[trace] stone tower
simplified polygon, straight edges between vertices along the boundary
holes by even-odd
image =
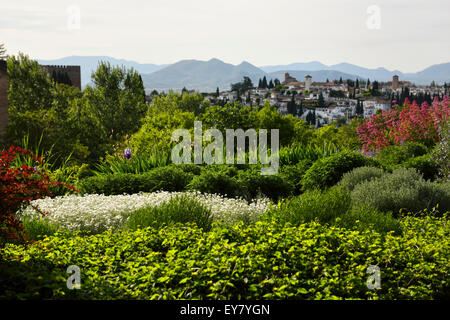
[[[306,75],[308,76],[305,76],[305,90],[309,91],[312,83],[312,77],[310,75]]]
[[[0,60],[0,140],[2,135],[6,132],[6,127],[8,123],[8,83],[7,68],[7,64],[5,60]]]
[[[394,75],[393,78],[392,85],[392,89],[394,90],[398,89],[399,85],[399,77],[398,75]]]

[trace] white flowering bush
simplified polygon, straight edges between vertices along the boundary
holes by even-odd
[[[155,207],[167,202],[173,197],[180,195],[187,195],[197,200],[209,208],[215,221],[222,221],[226,223],[234,223],[241,220],[250,221],[256,221],[260,215],[266,212],[271,204],[270,200],[266,198],[255,199],[251,204],[242,199],[230,199],[214,194],[203,194],[199,192],[166,192],[162,191],[153,193],[143,193],[128,195],[116,195],[108,196],[95,194],[82,196],[78,195],[69,195],[52,198],[45,198],[32,201],[31,205],[24,209],[21,213],[22,217],[33,218],[38,218],[42,215],[32,207],[36,205],[39,210],[49,213],[43,219],[64,229],[72,231],[81,230],[96,232],[101,232],[113,228],[117,228],[125,223],[133,212],[146,207]]]

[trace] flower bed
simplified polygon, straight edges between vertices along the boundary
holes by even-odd
[[[84,196],[70,195],[36,200],[31,203],[49,214],[43,218],[69,231],[82,230],[87,230],[95,232],[101,232],[107,229],[116,228],[125,223],[133,212],[146,207],[158,206],[178,195],[186,194],[198,200],[211,209],[214,219],[229,223],[233,223],[244,218],[249,220],[254,221],[269,208],[271,201],[265,198],[257,199],[250,203],[240,199],[231,199],[212,194],[202,194],[198,192],[157,192],[155,193],[143,193],[128,195],[119,195],[109,196],[93,194]],[[32,206],[28,206],[21,214],[26,217],[36,217],[40,215]]]

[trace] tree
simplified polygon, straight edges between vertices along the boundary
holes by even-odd
[[[250,78],[246,76],[244,76],[243,80],[244,81],[232,84],[231,85],[231,91],[233,91],[237,92],[238,97],[243,93],[253,88],[253,84]]]
[[[259,81],[258,86],[259,89],[263,88],[262,85],[262,81],[260,77]]]
[[[356,115],[360,117],[363,116],[364,112],[363,105],[362,101],[358,100],[357,99],[357,103],[355,111]]]
[[[264,76],[262,82],[262,88],[266,89],[268,88],[268,84],[267,81],[266,76]]]
[[[339,82],[339,84],[342,84],[343,82],[342,77],[340,77]]]
[[[356,82],[355,88],[359,88],[360,83],[359,85],[359,80],[357,77]]]
[[[320,92],[318,99],[318,107],[321,108],[325,107],[325,102],[322,92]]]
[[[372,87],[371,92],[372,96],[378,96],[380,94],[379,91],[379,85],[377,81],[375,81],[372,83]]]
[[[219,87],[217,87],[216,92],[216,97],[219,97],[220,94]]]
[[[281,84],[280,80],[276,78],[274,81],[274,85],[277,86],[281,86]]]
[[[292,115],[297,115],[297,106],[295,102],[295,95],[293,94],[291,99],[292,100],[288,102],[287,107],[287,112]]]
[[[309,125],[315,126],[316,121],[316,117],[315,112],[309,111],[306,116],[306,121],[307,121]]]
[[[93,72],[91,77],[94,87],[87,86],[85,90],[85,95],[88,100],[90,112],[99,120],[99,124],[108,140],[112,142],[127,134],[131,134],[138,130],[140,125],[140,120],[145,114],[147,107],[144,96],[145,92],[139,74],[132,68],[127,70],[123,67],[112,67],[109,62],[100,62],[97,70]]]
[[[6,53],[6,49],[4,45],[5,44],[0,43],[0,60],[5,60],[7,57]]]
[[[274,84],[272,80],[273,79],[271,79],[268,86],[269,89],[273,89],[274,88]]]

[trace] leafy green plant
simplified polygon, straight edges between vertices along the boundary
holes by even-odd
[[[45,220],[41,218],[37,219],[26,217],[22,218],[22,224],[24,228],[26,236],[30,239],[35,240],[42,240],[44,237],[49,236],[54,234],[58,231],[58,227],[50,222]]]
[[[160,190],[169,191],[183,191],[193,176],[174,166],[168,166],[166,167],[157,168],[144,174],[132,174],[128,173],[120,174],[96,176],[83,179],[79,182],[78,186],[82,194],[97,194],[114,195],[126,193],[129,194],[143,192],[152,192]]]
[[[275,217],[282,223],[290,223],[296,225],[306,222],[317,220],[321,223],[333,223],[336,218],[346,213],[351,208],[351,202],[349,193],[343,189],[338,187],[335,187],[323,192],[317,189],[308,191],[301,195],[288,200],[279,207],[268,214],[269,217]]]
[[[304,190],[308,190],[318,188],[322,189],[332,186],[338,182],[346,172],[348,172],[355,168],[365,166],[377,166],[378,164],[375,160],[369,157],[364,157],[361,153],[346,151],[344,151],[316,161],[306,172],[301,182]]]
[[[159,206],[141,209],[132,213],[124,228],[128,230],[135,230],[148,227],[160,228],[164,225],[172,225],[178,223],[184,224],[189,223],[195,223],[200,228],[206,231],[210,231],[212,224],[212,215],[211,210],[197,200],[196,199],[192,199],[185,195],[177,196]]]
[[[332,143],[324,143],[322,144],[316,144],[298,145],[287,147],[282,148],[279,152],[279,159],[280,165],[294,165],[298,163],[303,160],[307,160],[314,161],[331,155],[340,151],[338,147]]]
[[[171,162],[171,157],[170,152],[158,152],[156,151],[151,153],[145,154],[138,153],[133,155],[131,159],[127,159],[117,156],[109,155],[102,161],[96,165],[93,171],[93,175],[99,175],[123,173],[127,173],[140,174],[151,171],[152,169],[169,165]]]
[[[216,226],[208,233],[193,225],[165,227],[158,230],[149,228],[132,231],[107,232],[93,236],[55,234],[31,246],[8,245],[0,254],[0,299],[165,299],[235,299],[239,300],[280,299],[450,299],[450,282],[448,263],[448,241],[450,234],[450,225],[447,220],[427,216],[401,219],[402,237],[391,234],[383,235],[371,230],[350,230],[345,228],[325,226],[315,222],[306,223],[297,226],[283,225],[269,221],[248,225]],[[66,285],[68,265],[78,265],[83,273],[81,290],[69,290]],[[383,275],[381,289],[371,290],[367,288],[368,267],[372,265],[379,266]]]
[[[384,148],[376,155],[376,159],[380,161],[384,166],[390,168],[394,168],[399,165],[412,158],[418,157],[427,154],[428,151],[426,146],[420,143],[414,142],[407,142],[403,144],[395,146],[394,145],[388,146]]]
[[[429,181],[425,181],[421,175],[415,169],[399,168],[390,173],[384,174],[381,178],[363,182],[355,186],[351,194],[352,200],[357,207],[367,205],[369,205],[378,210],[385,212],[392,211],[396,216],[402,210],[406,211],[417,212],[427,209],[431,209],[438,206],[440,212],[444,212],[450,209],[450,188],[445,185],[440,185]]]
[[[339,218],[336,222],[336,225],[350,229],[354,229],[362,231],[367,230],[373,230],[382,234],[388,233],[392,231],[397,235],[401,235],[402,231],[401,224],[399,220],[393,217],[391,212],[381,212],[367,205],[354,208],[341,216]]]
[[[383,175],[384,171],[382,169],[373,167],[360,167],[354,169],[351,171],[344,174],[339,184],[339,185],[348,190],[351,191],[353,190],[355,186],[362,182],[371,180],[375,178],[379,178]]]
[[[294,194],[299,195],[302,191],[302,185],[301,181],[303,177],[306,172],[311,166],[313,162],[310,160],[306,159],[301,161],[295,165],[289,165],[281,167],[280,170],[279,175],[289,182],[294,186]]]
[[[188,186],[188,190],[196,190],[204,193],[219,194],[224,195],[230,197],[241,197],[245,190],[242,187],[234,177],[237,173],[237,170],[235,168],[226,166],[209,166],[204,169],[200,175],[194,176]]]
[[[240,171],[238,177],[237,176],[237,181],[241,188],[244,189],[245,197],[249,200],[256,198],[261,195],[263,195],[275,201],[292,194],[294,187],[287,179],[280,175],[261,175],[260,170],[248,170],[244,171]]]
[[[427,180],[435,180],[439,174],[439,170],[438,165],[432,161],[429,154],[426,154],[421,156],[409,159],[401,164],[402,167],[411,168],[415,169]]]

